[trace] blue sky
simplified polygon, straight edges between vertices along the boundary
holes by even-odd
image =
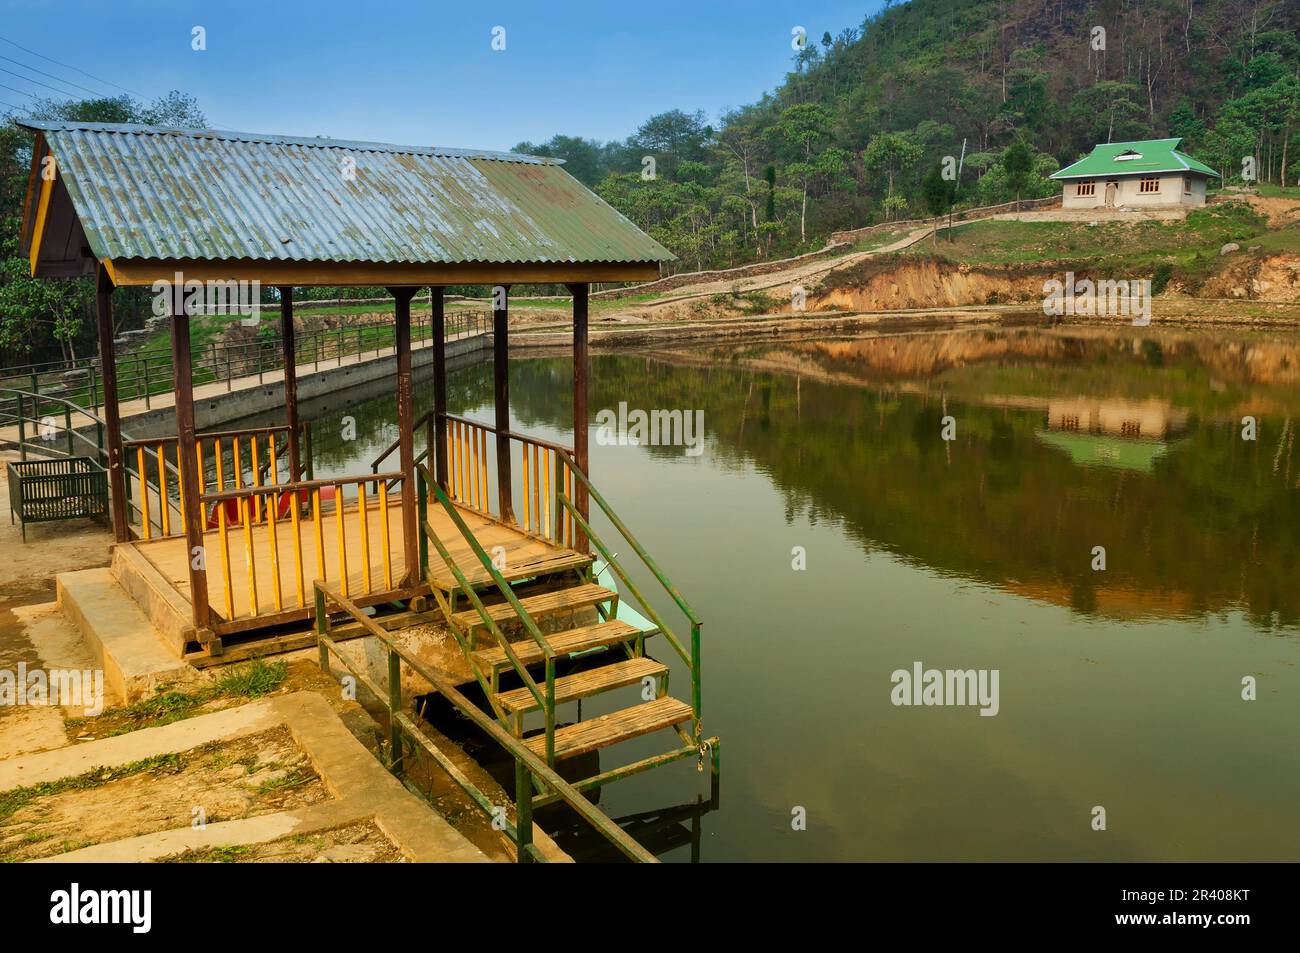
[[[750,103],[778,84],[791,65],[790,28],[803,25],[812,41],[860,23],[882,0],[804,0],[798,3],[734,0],[498,3],[372,0],[302,2],[286,0],[207,2],[120,0],[0,0],[0,35],[29,49],[151,98],[176,88],[195,95],[214,128],[495,149],[548,138],[558,132],[604,140],[625,137],[650,115],[673,108],[702,109],[712,118],[727,107]],[[41,93],[51,92],[12,73],[56,85],[60,83],[13,63],[12,59],[98,91],[121,91],[0,41],[0,85]],[[207,50],[191,50],[192,27],[206,28]],[[505,27],[506,50],[490,49],[494,26]],[[18,104],[28,101],[11,89],[0,88],[0,101]]]

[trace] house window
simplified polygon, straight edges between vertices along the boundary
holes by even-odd
[[[1184,176],[1182,180],[1183,182],[1183,195],[1191,195],[1193,191],[1192,186],[1192,180],[1188,177]]]
[[[1095,196],[1095,182],[1091,181],[1077,183],[1076,194],[1078,197]]]
[[[1143,177],[1140,181],[1140,185],[1139,190],[1140,194],[1150,194],[1160,192],[1160,181],[1159,177]]]

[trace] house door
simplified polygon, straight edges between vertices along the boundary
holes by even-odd
[[[1118,182],[1115,180],[1111,180],[1106,183],[1104,203],[1106,207],[1115,207],[1118,188]]]

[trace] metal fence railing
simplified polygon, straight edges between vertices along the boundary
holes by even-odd
[[[248,341],[211,343],[193,348],[190,357],[195,386],[223,380],[231,391],[237,379],[256,376],[260,384],[266,374],[284,369],[283,348],[277,322],[267,322],[263,333]],[[0,368],[0,389],[21,389],[31,393],[64,399],[97,412],[103,403],[102,375],[98,356]],[[395,347],[395,324],[394,320],[304,331],[295,334],[296,364],[318,368],[369,355],[378,356]],[[119,401],[143,399],[148,409],[151,397],[173,391],[173,358],[170,347],[146,347],[115,354]],[[447,340],[486,332],[491,326],[490,311],[448,311],[444,322]],[[412,316],[411,343],[415,348],[432,339],[431,317]]]

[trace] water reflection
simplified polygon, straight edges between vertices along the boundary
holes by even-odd
[[[596,355],[590,407],[702,408],[708,439],[703,457],[686,457],[679,447],[591,447],[595,482],[704,619],[704,730],[725,740],[724,808],[667,823],[666,859],[909,859],[1282,860],[1300,855],[1294,808],[1300,788],[1293,738],[1300,707],[1300,590],[1300,469],[1293,422],[1300,414],[1300,335],[1043,326]],[[995,719],[948,709],[899,709],[889,705],[889,673],[914,661],[1002,670],[1002,708]],[[318,471],[357,472],[392,437],[393,398],[345,394],[311,412],[320,431]],[[512,428],[570,443],[570,362],[557,357],[522,357],[511,362]],[[684,762],[602,790],[601,808],[636,825],[673,817],[708,785]],[[490,418],[491,365],[479,364],[453,374],[452,412]],[[1115,823],[1103,838],[1088,828],[1089,808],[1105,803]],[[1246,673],[1260,678],[1260,702],[1243,703],[1239,682]],[[656,752],[638,741],[617,752],[621,764]],[[358,440],[332,439],[344,415],[355,418]],[[791,571],[791,547],[807,547],[808,572]],[[791,831],[792,806],[807,808],[808,830]],[[416,386],[417,413],[429,408],[427,379]],[[592,699],[588,718],[624,704]],[[1097,545],[1108,552],[1105,572],[1090,568]],[[943,417],[955,418],[955,440],[941,440]],[[1255,418],[1257,440],[1242,439],[1246,417]]]
[[[1053,328],[1000,332],[961,332],[717,349],[705,352],[596,357],[591,406],[613,406],[632,395],[645,408],[703,407],[713,454],[732,467],[754,463],[781,489],[790,521],[797,513],[840,520],[866,550],[884,549],[939,570],[1088,612],[1121,617],[1206,614],[1241,605],[1259,629],[1300,624],[1300,589],[1292,582],[1300,560],[1300,508],[1292,417],[1300,400],[1300,344],[1285,338]],[[561,429],[568,415],[551,380],[551,361],[524,361],[512,370],[512,402],[522,421]],[[1109,561],[1105,575],[1093,571],[1087,554],[1104,545]],[[955,418],[956,440],[940,440],[944,416]],[[1257,440],[1242,440],[1242,417],[1254,417]],[[679,448],[647,447],[649,455],[676,456]]]

